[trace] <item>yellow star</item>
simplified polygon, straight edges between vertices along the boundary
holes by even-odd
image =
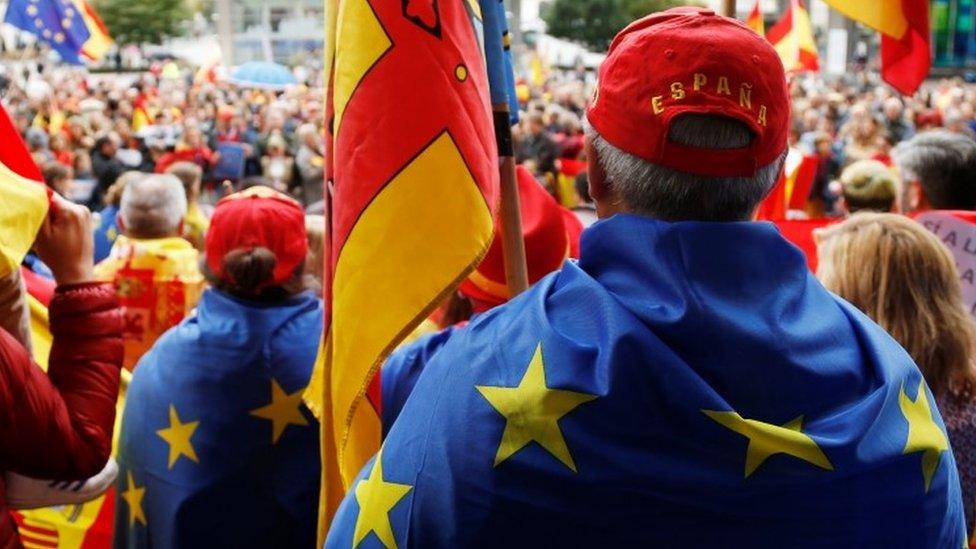
[[[127,471],[127,489],[121,494],[127,504],[129,509],[129,523],[130,529],[137,521],[145,526],[147,524],[142,505],[142,500],[145,494],[145,487],[140,487],[136,486],[131,471]]]
[[[271,384],[271,403],[249,413],[254,416],[272,421],[272,443],[276,444],[288,425],[296,425],[303,426],[309,424],[301,411],[303,388],[288,395],[273,378]]]
[[[26,8],[26,12],[29,16],[33,16],[37,15],[38,11],[37,7],[33,5],[28,5]]]
[[[802,416],[780,426],[751,419],[746,419],[734,411],[725,412],[702,410],[703,413],[718,423],[749,439],[746,456],[745,469],[745,478],[747,478],[769,457],[776,454],[787,454],[827,470],[833,470],[831,463],[814,440],[802,432]]]
[[[170,427],[158,430],[156,434],[169,444],[168,468],[172,469],[180,456],[185,456],[194,462],[198,463],[199,461],[190,439],[199,425],[199,421],[195,421],[186,423],[182,423],[174,406],[171,404],[169,408],[169,417]]]
[[[578,472],[558,423],[559,420],[581,404],[596,399],[596,395],[549,388],[546,383],[541,343],[536,349],[526,371],[517,387],[475,386],[481,395],[507,420],[495,458],[494,465],[498,465],[533,441],[540,445],[571,470]]]
[[[355,496],[360,509],[355,526],[353,544],[354,549],[372,532],[387,549],[398,549],[389,517],[390,510],[412,489],[411,485],[387,482],[383,478],[381,451],[377,455],[369,477],[356,484],[355,491]]]
[[[913,402],[906,393],[903,384],[899,396],[899,403],[902,413],[908,424],[908,435],[903,454],[922,452],[922,467],[926,492],[929,490],[932,478],[941,460],[942,453],[948,449],[948,442],[946,436],[933,419],[931,410],[924,384],[920,382],[916,398]]]

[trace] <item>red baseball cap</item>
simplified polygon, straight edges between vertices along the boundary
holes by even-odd
[[[205,245],[207,265],[217,277],[228,281],[223,268],[223,260],[227,254],[235,250],[263,247],[272,251],[277,259],[271,280],[265,286],[275,286],[287,281],[304,261],[308,250],[304,212],[298,202],[268,187],[256,186],[227,196],[217,203],[207,232]]]
[[[529,282],[534,283],[548,274],[559,269],[567,258],[579,256],[579,241],[582,231],[582,225],[572,212],[561,206],[535,179],[529,170],[522,166],[517,166],[517,180]],[[474,272],[460,284],[459,291],[473,300],[475,311],[480,312],[507,302],[510,297],[505,274],[501,234],[501,223],[496,222],[494,239],[485,257]]]
[[[712,177],[752,177],[757,169],[776,160],[786,150],[790,111],[789,96],[784,68],[778,54],[766,40],[737,20],[717,15],[709,9],[681,7],[650,15],[631,24],[616,36],[600,69],[597,93],[587,113],[588,122],[607,141],[622,150],[654,164],[683,172]],[[671,143],[668,138],[670,125],[677,116],[691,113],[730,117],[747,125],[754,135],[750,147],[735,149],[704,149]]]

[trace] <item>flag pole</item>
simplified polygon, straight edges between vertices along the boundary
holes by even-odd
[[[723,15],[730,17],[736,17],[736,0],[723,0]]]
[[[499,221],[501,225],[502,246],[506,280],[510,298],[514,298],[528,288],[528,277],[519,198],[510,117],[510,109],[508,104],[494,104],[493,109],[494,126],[500,161],[500,204]]]

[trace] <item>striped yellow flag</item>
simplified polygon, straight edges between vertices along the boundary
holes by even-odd
[[[330,221],[326,270],[330,273],[326,296],[330,312],[319,363],[307,394],[309,405],[321,417],[323,470],[321,531],[324,536],[332,516],[357,473],[379,448],[381,427],[379,388],[373,378],[388,355],[478,263],[492,240],[493,210],[497,194],[498,170],[487,74],[476,29],[481,29],[481,11],[476,1],[394,2],[379,0],[327,0],[326,65],[329,69],[327,104],[328,147],[327,170]]]
[[[765,36],[765,24],[760,4],[761,0],[756,0],[753,8],[745,22],[747,27],[749,27],[761,36]]]
[[[808,13],[803,4],[802,0],[791,0],[788,10],[780,20],[769,31],[766,37],[780,56],[787,73],[795,73],[808,71],[819,72],[819,57],[811,23]]]

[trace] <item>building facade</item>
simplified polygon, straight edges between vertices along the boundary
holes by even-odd
[[[234,39],[234,62],[239,63],[252,60],[264,60],[270,57],[277,61],[287,63],[300,56],[305,56],[322,50],[324,31],[324,3],[320,0],[234,0],[232,4]]]

